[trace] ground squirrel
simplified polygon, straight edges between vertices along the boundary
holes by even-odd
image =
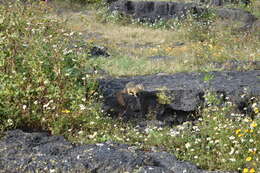
[[[137,93],[138,93],[144,89],[143,85],[141,84],[137,84],[133,82],[129,82],[124,86],[126,87],[122,90],[116,93],[117,102],[122,106],[126,108],[126,104],[125,100],[123,96],[123,94],[133,95],[133,96],[137,97]]]

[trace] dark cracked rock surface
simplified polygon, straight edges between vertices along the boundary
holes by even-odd
[[[190,120],[194,120],[192,115],[196,113],[198,109],[204,105],[205,101],[204,97],[205,93],[210,92],[216,93],[218,96],[223,95],[222,102],[231,101],[236,104],[236,111],[244,113],[250,114],[249,102],[252,97],[260,98],[260,70],[254,70],[250,71],[228,71],[201,73],[187,73],[185,72],[172,75],[166,75],[162,74],[143,76],[102,79],[100,81],[100,88],[103,93],[104,99],[104,110],[113,115],[117,115],[127,119],[146,119],[152,114],[155,119],[172,124],[178,124]],[[125,93],[126,87],[129,83],[133,83],[137,86],[140,85],[143,87],[135,96],[131,93]],[[165,98],[165,101],[161,101],[161,96]],[[121,104],[123,99],[125,104]],[[244,111],[246,107],[248,111]]]
[[[71,172],[113,173],[133,172],[140,173],[210,173],[214,173],[214,171],[205,171],[198,168],[194,165],[188,162],[178,160],[174,155],[164,152],[146,152],[135,149],[129,145],[112,143],[104,143],[84,145],[74,145],[67,141],[63,137],[57,136],[51,136],[46,133],[26,133],[20,130],[14,130],[12,131],[7,131],[4,136],[0,141],[0,172]],[[220,171],[215,171],[215,173],[223,173]]]

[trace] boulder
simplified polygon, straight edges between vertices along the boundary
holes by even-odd
[[[159,19],[169,19],[173,18],[182,19],[187,17],[187,15],[190,15],[198,17],[206,15],[210,12],[209,8],[201,6],[195,3],[174,2],[168,1],[144,1],[124,0],[120,0],[115,2],[110,5],[110,11],[117,11],[130,16],[141,21],[149,21],[153,22]],[[258,19],[249,12],[241,9],[231,8],[218,8],[213,10],[217,16],[223,19],[227,19],[233,21],[238,21],[242,22],[246,25],[251,25]],[[218,0],[214,0],[214,4],[221,4],[222,1]]]
[[[26,133],[20,130],[15,130],[11,131],[7,131],[4,136],[0,141],[0,172],[65,172],[84,172],[107,173],[120,173],[125,172],[148,173],[181,173],[185,172],[190,173],[214,173],[211,171],[205,171],[198,168],[194,165],[185,161],[180,161],[173,155],[169,153],[152,151],[146,152],[136,149],[128,145],[109,142],[96,144],[82,145],[74,145],[60,136],[52,136],[47,133]]]
[[[260,34],[260,19],[257,19],[252,25],[252,31],[258,32],[259,37],[260,36],[259,32]]]
[[[98,56],[108,57],[111,55],[107,52],[107,48],[100,46],[94,46],[92,47],[91,47],[90,51],[90,55],[95,57]]]
[[[119,117],[127,120],[131,119],[140,121],[141,120],[153,119],[167,122],[167,124],[179,124],[185,121],[194,120],[197,111],[204,106],[205,100],[204,95],[208,92],[213,92],[219,95],[223,95],[222,101],[224,102],[229,97],[228,101],[231,101],[237,105],[236,111],[244,113],[250,113],[250,110],[247,106],[251,97],[260,97],[260,70],[244,71],[227,71],[203,73],[188,73],[184,72],[171,75],[167,75],[163,74],[155,75],[128,77],[105,79],[100,79],[100,88],[104,97],[104,110],[108,112],[110,115]],[[122,92],[127,90],[128,83],[134,83],[139,86],[142,85],[143,87],[138,93],[134,94],[130,92]],[[245,108],[247,108],[248,112],[244,112]]]
[[[135,1],[125,0],[121,0],[115,2],[110,5],[110,10],[113,11],[115,10],[124,13],[122,14],[130,15],[135,18],[141,20],[148,20],[153,21],[159,19],[180,18],[184,18],[189,14],[195,15],[200,16],[198,15],[203,15],[203,13],[208,11],[194,3],[175,2],[159,1]]]
[[[256,17],[249,12],[241,9],[233,8],[220,8],[215,10],[217,16],[223,19],[227,19],[233,21],[238,21],[242,22],[246,24],[250,24],[254,23],[257,19]]]

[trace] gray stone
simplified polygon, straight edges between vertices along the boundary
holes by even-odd
[[[157,1],[132,1],[122,0],[111,4],[110,6],[110,10],[114,11],[115,10],[123,13],[127,15],[130,15],[140,20],[145,20],[154,21],[157,19],[181,18],[185,18],[188,14],[197,15],[197,16],[201,15],[205,12],[207,12],[207,10],[206,10],[194,3],[171,2],[161,1],[163,2]]]
[[[188,162],[178,160],[174,155],[164,152],[145,152],[140,150],[134,149],[128,145],[108,142],[109,143],[104,143],[84,145],[74,145],[66,141],[63,137],[55,136],[51,136],[46,133],[26,133],[20,130],[7,131],[4,136],[0,141],[0,172],[66,172],[85,172],[108,173],[134,172],[141,173],[147,172],[152,173],[182,173],[186,171],[188,173],[205,173],[211,171],[204,171],[198,168],[194,165]]]
[[[90,50],[90,55],[93,56],[99,56],[108,57],[111,55],[107,52],[107,48],[100,46],[93,46]]]
[[[195,3],[174,2],[166,1],[142,1],[124,0],[120,0],[115,2],[110,5],[110,11],[117,11],[130,16],[141,21],[148,21],[153,22],[159,19],[167,20],[172,18],[181,19],[185,19],[189,15],[200,17],[206,15],[210,13],[209,8],[207,8]],[[231,8],[218,8],[213,10],[217,16],[223,19],[227,19],[231,21],[239,21],[244,23],[245,27],[248,26],[248,29],[251,29],[252,25],[258,19],[249,12],[241,9]],[[212,1],[213,5],[221,5],[223,1],[219,0]]]
[[[127,120],[130,119],[138,119],[138,121],[149,119],[151,116],[155,119],[161,121],[165,121],[170,124],[179,124],[185,121],[194,120],[194,115],[200,107],[204,106],[204,94],[209,91],[216,93],[218,95],[223,95],[222,101],[225,102],[225,97],[229,97],[229,101],[234,102],[237,106],[237,111],[250,114],[250,109],[248,108],[248,112],[244,112],[244,108],[247,108],[250,97],[260,97],[260,70],[254,70],[252,71],[230,71],[201,73],[179,73],[172,75],[154,75],[105,79],[100,80],[100,88],[103,93],[104,99],[104,110],[108,112],[110,115],[122,117]],[[137,84],[143,85],[143,90],[137,93],[136,96],[129,94],[122,94],[126,105],[122,105],[118,97],[118,93],[122,92],[129,82],[133,82]],[[158,97],[161,92],[167,98],[166,103],[162,103]],[[245,93],[246,97],[240,97]]]
[[[245,23],[246,24],[250,24],[256,21],[257,19],[256,17],[249,12],[245,11],[241,9],[231,8],[219,8],[221,9],[216,9],[216,12],[217,16],[222,17],[220,18],[236,21],[240,21]]]
[[[252,25],[252,31],[253,31],[257,32],[260,37],[260,19],[257,19]]]

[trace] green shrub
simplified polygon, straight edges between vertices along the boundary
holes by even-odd
[[[74,49],[69,49],[69,45],[73,44],[73,40],[77,39],[77,34],[66,30],[63,23],[46,16],[50,11],[44,3],[34,3],[26,6],[20,3],[0,5],[0,108],[0,130],[4,130],[12,128],[35,129],[45,129],[62,133],[67,129],[63,126],[75,126],[82,121],[82,116],[90,110],[86,110],[86,105],[91,101],[92,97],[86,97],[86,87],[90,88],[89,93],[93,93],[95,89],[94,81],[90,81],[85,72],[87,69],[88,55],[83,53],[79,53]]]

